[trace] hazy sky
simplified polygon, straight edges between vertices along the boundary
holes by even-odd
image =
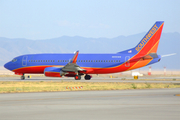
[[[163,32],[180,32],[180,0],[0,0],[0,37],[15,38],[40,39],[45,39],[58,37],[66,35],[69,36],[75,36],[92,37],[96,38],[103,37],[111,38],[116,37],[122,35],[131,35],[143,32],[147,32],[154,23],[158,20],[165,21]]]

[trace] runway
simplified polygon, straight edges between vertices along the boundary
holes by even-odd
[[[84,80],[84,78],[83,78],[80,80],[74,80],[74,78],[61,78],[45,77],[38,77],[26,78],[25,80],[21,80],[20,77],[20,76],[16,77],[0,77],[0,81],[58,81],[56,82],[65,81],[82,82],[123,82],[140,83],[146,83],[144,82],[151,83],[180,83],[180,77],[141,77],[141,78],[137,80],[133,80],[133,78],[131,77],[123,77],[126,79],[120,78],[116,78],[100,77],[95,77],[90,80]],[[174,79],[176,80],[173,80]]]
[[[67,120],[112,120],[118,120],[123,119],[130,120],[141,120],[139,119],[148,120],[161,120],[159,119],[168,120],[172,119],[175,120],[180,120],[180,96],[176,96],[176,94],[180,94],[180,88],[177,89],[152,89],[146,90],[127,90],[105,91],[84,91],[62,92],[58,92],[36,93],[28,93],[0,94],[0,119],[4,120],[8,119],[9,120],[20,120],[18,119],[35,120],[40,119],[47,120],[51,119],[52,120],[56,119]]]

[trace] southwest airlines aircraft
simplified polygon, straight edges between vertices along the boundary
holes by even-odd
[[[61,76],[74,77],[76,81],[77,80],[80,80],[82,75],[84,75],[85,80],[89,80],[91,79],[91,75],[89,74],[104,74],[120,72],[131,70],[149,65],[160,61],[161,57],[161,56],[157,54],[158,45],[159,43],[164,23],[163,21],[157,21],[152,27],[138,44],[133,48],[120,52],[113,54],[79,54],[79,50],[74,54],[30,54],[19,56],[15,58],[11,61],[5,64],[4,67],[9,70],[13,71],[16,75],[21,75],[21,79],[24,80],[25,78],[24,74],[43,74],[48,77],[63,77]]]

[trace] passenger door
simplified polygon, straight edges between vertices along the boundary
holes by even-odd
[[[125,59],[125,63],[126,61],[125,66],[126,67],[130,67],[130,61],[129,63],[130,56],[126,56]]]
[[[22,61],[22,66],[27,66],[27,60],[28,56],[23,56]]]

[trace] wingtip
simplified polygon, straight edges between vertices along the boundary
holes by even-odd
[[[166,57],[176,55],[178,53],[171,53],[173,54],[161,55],[161,57]]]
[[[79,53],[79,50],[73,52],[75,53],[73,54],[78,53]]]
[[[79,50],[75,52],[75,54],[79,54]]]

